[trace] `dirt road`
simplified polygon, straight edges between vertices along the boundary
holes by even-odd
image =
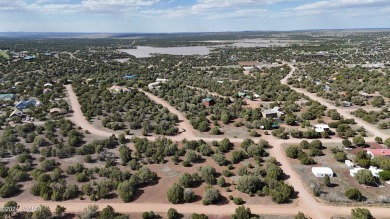
[[[286,181],[292,185],[298,193],[298,202],[294,204],[280,205],[245,205],[251,209],[253,213],[261,214],[282,215],[293,215],[300,211],[311,216],[313,219],[327,219],[334,215],[349,215],[351,207],[330,206],[319,203],[315,197],[305,188],[301,179],[289,164],[288,159],[281,145],[285,143],[294,144],[300,143],[300,139],[281,140],[270,136],[265,136],[264,139],[270,142],[273,147],[269,151],[271,156],[275,157],[281,164],[284,173],[291,177]],[[216,206],[205,206],[197,204],[192,204],[176,205],[156,203],[121,203],[99,202],[90,202],[90,204],[98,204],[101,210],[108,204],[115,208],[117,212],[142,212],[152,210],[156,212],[166,212],[172,206],[182,213],[193,213],[193,212],[217,215],[225,215],[232,214],[237,206],[232,204]],[[76,125],[88,130],[93,134],[107,137],[112,135],[111,132],[100,130],[89,123],[83,115],[79,103],[71,85],[66,85],[66,89],[70,99],[71,107],[74,113],[71,118]],[[224,137],[214,138],[202,138],[194,136],[194,130],[182,113],[165,101],[157,97],[150,93],[142,91],[151,99],[167,108],[171,112],[177,114],[181,123],[178,127],[184,127],[188,131],[177,136],[169,137],[174,141],[180,141],[185,138],[192,140],[204,139],[205,141],[222,140]],[[59,204],[66,207],[68,212],[80,212],[86,207],[84,203],[78,203],[73,201],[59,202],[30,202],[26,201],[17,203],[21,206],[37,206],[41,204],[48,206],[53,210]],[[389,216],[390,208],[374,208],[369,208],[375,217],[381,218],[385,218]],[[340,143],[341,139],[335,138],[333,139],[320,139],[324,143]],[[231,142],[241,142],[245,139],[231,138]],[[373,136],[365,140],[368,141],[373,141]],[[147,137],[152,141],[156,137]],[[255,142],[261,138],[256,138]],[[0,205],[5,203],[0,202]]]

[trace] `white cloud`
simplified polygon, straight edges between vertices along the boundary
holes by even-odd
[[[295,10],[309,10],[330,9],[337,9],[354,8],[358,8],[365,7],[363,8],[372,7],[377,7],[390,6],[390,0],[328,0],[326,1],[319,1],[312,3],[307,4],[296,7]]]

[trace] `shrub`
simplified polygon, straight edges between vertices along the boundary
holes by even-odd
[[[358,208],[354,209],[351,209],[351,219],[374,219],[374,218],[371,214],[369,210],[364,208]]]
[[[239,205],[241,205],[245,203],[241,197],[237,197],[233,199],[234,204]]]
[[[204,194],[203,204],[205,205],[214,204],[221,200],[222,197],[220,193],[217,189],[212,188],[208,188],[210,189],[207,189],[205,195]]]
[[[184,188],[179,185],[175,183],[168,189],[167,193],[167,197],[170,203],[177,204],[183,202],[184,196]]]
[[[375,179],[370,170],[364,169],[358,171],[355,176],[356,180],[361,184],[365,184],[367,185],[371,184],[375,182]]]
[[[345,191],[345,196],[350,199],[353,200],[357,201],[361,201],[363,198],[362,194],[361,193],[358,189],[354,188],[351,188]]]

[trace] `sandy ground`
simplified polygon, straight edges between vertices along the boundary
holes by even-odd
[[[292,169],[281,145],[288,142],[269,136],[265,136],[264,139],[270,142],[273,147],[268,152],[279,161],[285,174],[289,176],[287,182],[292,185],[298,193],[298,200],[290,204],[282,205],[268,204],[244,205],[252,209],[252,213],[275,215],[293,215],[300,211],[305,213],[316,219],[327,219],[334,215],[350,215],[351,207],[345,207],[325,205],[321,203],[306,189],[297,173]],[[190,204],[176,205],[161,203],[116,203],[90,202],[90,204],[97,204],[102,210],[108,203],[119,212],[142,212],[152,210],[156,212],[166,212],[172,206],[182,213],[193,213],[193,212],[218,215],[228,215],[234,213],[236,205],[222,205],[204,206],[200,204]],[[111,132],[100,130],[90,124],[85,118],[82,113],[76,96],[70,84],[66,87],[70,100],[71,106],[74,112],[72,118],[76,125],[88,130],[93,134],[107,137],[112,135]],[[169,111],[178,115],[180,121],[179,128],[186,128],[186,132],[176,136],[170,137],[173,141],[180,141],[185,138],[189,140],[195,140],[202,139],[193,135],[194,131],[192,127],[186,119],[183,114],[163,100],[147,92],[143,92],[154,101],[168,108]],[[55,202],[37,201],[33,201],[17,202],[22,207],[37,206],[41,204],[48,206],[53,210],[59,204],[66,207],[68,212],[80,212],[86,207],[86,203],[79,203],[74,200],[63,202]],[[357,123],[376,135],[386,139],[388,136],[362,120],[355,118],[345,111],[340,110],[340,114],[347,118],[354,118]],[[376,218],[388,218],[390,214],[390,208],[369,207],[369,209]],[[337,107],[331,105],[321,98],[302,90],[293,88],[293,89],[314,99],[331,109],[335,108],[339,111]],[[340,143],[342,139],[336,138],[320,140],[324,143]],[[202,137],[205,141],[222,140],[222,138],[215,137],[207,138]],[[289,139],[288,143],[293,144],[299,143],[301,139]],[[280,82],[286,84],[287,78],[295,71],[295,67],[291,66],[293,71],[284,79]],[[241,142],[245,139],[239,138],[232,138],[231,142]],[[373,141],[373,136],[365,140],[368,141]],[[152,141],[156,137],[147,137]],[[255,142],[261,138],[253,138]],[[1,206],[5,202],[0,202]]]

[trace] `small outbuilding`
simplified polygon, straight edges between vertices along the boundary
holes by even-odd
[[[334,174],[331,168],[327,167],[312,167],[312,173],[317,177],[325,177],[325,175],[328,175],[329,177],[333,177]]]

